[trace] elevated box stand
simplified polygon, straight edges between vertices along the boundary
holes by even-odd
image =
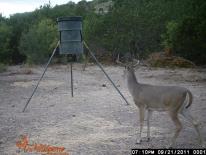
[[[82,17],[61,17],[57,19],[58,25],[58,30],[60,34],[60,44],[59,48],[60,50],[60,54],[72,54],[79,55],[83,53],[82,35]]]
[[[72,56],[76,55],[77,56],[83,54],[83,44],[85,48],[87,48],[89,53],[96,63],[100,68],[108,79],[112,84],[117,91],[125,101],[127,104],[128,105],[129,105],[128,101],[126,99],[117,87],[109,76],[105,71],[103,67],[99,62],[92,51],[91,51],[89,47],[83,39],[82,34],[82,17],[78,16],[74,16],[76,17],[63,17],[57,18],[59,35],[60,38],[55,48],[52,53],[52,54],[47,63],[44,70],[35,87],[31,95],[27,101],[26,105],[24,107],[23,112],[25,111],[32,98],[38,87],[40,82],[44,76],[50,63],[58,48],[59,48],[59,53],[63,55]],[[70,62],[71,72],[71,95],[73,98],[73,79],[72,62]]]

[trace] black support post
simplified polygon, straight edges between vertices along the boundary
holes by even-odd
[[[27,101],[27,102],[22,112],[24,112],[32,98],[38,87],[40,83],[40,82],[44,76],[51,61],[59,45],[59,42],[58,42],[54,50],[53,51],[53,52],[46,65],[44,71],[38,81],[36,86],[33,91],[30,97]]]
[[[73,66],[72,62],[70,62],[70,66],[71,74],[71,95],[73,98]]]
[[[128,106],[129,104],[129,103],[120,91],[109,76],[105,71],[103,67],[99,62],[93,53],[88,46],[84,40],[83,42],[85,46],[88,50],[88,51],[92,57],[95,61],[96,63],[100,68],[108,79],[112,84],[117,91],[125,101]]]

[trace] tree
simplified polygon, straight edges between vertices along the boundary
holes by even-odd
[[[166,27],[167,29],[163,36],[163,43],[164,47],[168,47],[171,48],[174,53],[175,54],[181,56],[194,62],[198,65],[201,65],[206,64],[206,57],[205,53],[206,49],[206,18],[206,1],[202,0],[197,1],[193,0],[189,1],[184,1],[184,4],[186,4],[188,10],[188,7],[190,11],[188,11],[187,16],[184,16],[178,20],[169,22]]]
[[[5,57],[9,63],[22,63],[27,57],[28,61],[41,62],[48,57],[48,45],[43,34],[49,31],[47,28],[52,30],[51,37],[48,42],[51,43],[57,30],[54,30],[56,23],[54,23],[58,17],[71,16],[83,16],[83,37],[90,45],[94,45],[97,52],[99,48],[99,53],[107,56],[111,55],[115,56],[118,52],[124,54],[129,52],[133,55],[140,55],[142,58],[153,52],[161,51],[165,48],[171,48],[175,54],[194,61],[199,64],[205,64],[206,62],[204,53],[205,49],[206,23],[206,0],[128,0],[113,0],[113,1],[110,11],[106,14],[99,15],[94,12],[94,7],[100,3],[110,1],[108,0],[96,0],[88,2],[83,0],[78,3],[70,2],[63,5],[57,5],[51,8],[50,4],[46,4],[40,7],[33,12],[17,14],[12,15],[9,19],[4,18],[0,13],[1,37],[0,49],[5,49],[0,51],[1,57]],[[41,46],[43,42],[47,46]],[[44,48],[44,52],[40,50]]]
[[[27,63],[42,63],[46,61],[51,53],[52,50],[57,42],[57,29],[53,22],[49,19],[43,19],[37,24],[31,27],[28,32],[24,32],[21,37],[19,49],[21,53],[25,54],[27,58]]]
[[[188,17],[183,20],[180,24],[177,31],[175,40],[171,43],[173,43],[174,50],[176,54],[181,56],[194,62],[198,65],[201,65],[206,64],[206,57],[205,53],[206,49],[206,20],[198,19],[199,17],[200,16],[196,17]]]
[[[10,49],[9,45],[11,36],[11,27],[9,27],[6,23],[2,22],[0,24],[0,63],[5,63],[9,64],[11,61]]]

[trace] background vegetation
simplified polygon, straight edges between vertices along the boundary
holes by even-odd
[[[107,0],[95,0],[88,2],[83,0],[78,3],[69,2],[64,5],[58,5],[52,8],[50,4],[45,4],[32,12],[11,15],[10,18],[6,18],[0,15],[0,63],[8,64],[31,63],[44,63],[50,55],[58,39],[58,34],[56,24],[57,17],[68,16],[83,16],[83,30],[84,38],[93,48],[97,55],[104,55],[110,59],[114,59],[118,53],[125,55],[129,53],[135,56],[139,56],[142,58],[146,58],[150,53],[170,50],[173,55],[180,56],[193,62],[198,65],[206,65],[206,0],[128,0],[114,0],[109,12],[105,14],[99,14],[95,12],[95,5],[109,1]]]

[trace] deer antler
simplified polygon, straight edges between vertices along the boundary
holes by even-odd
[[[116,60],[116,63],[122,66],[127,67],[133,67],[133,68],[140,64],[140,61],[136,59],[135,60],[134,58],[132,63],[124,63],[120,62],[119,57],[119,53]]]
[[[135,67],[140,64],[140,61],[136,59],[133,59],[133,60],[132,64],[133,62],[135,63],[130,66]]]
[[[125,66],[123,67],[127,66],[127,65],[119,61],[119,53],[118,56],[116,60],[116,63],[122,65],[120,66]]]

